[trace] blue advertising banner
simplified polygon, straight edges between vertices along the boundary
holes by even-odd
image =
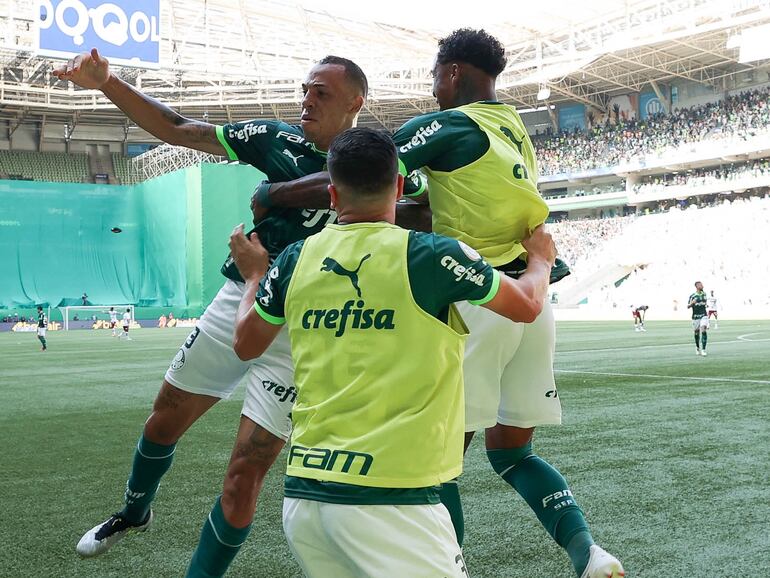
[[[663,104],[654,92],[642,92],[639,97],[640,115],[640,119],[646,119],[655,115],[664,113],[665,109]]]
[[[38,0],[38,54],[61,58],[69,58],[95,47],[114,64],[150,68],[158,68],[160,64],[160,0]]]
[[[585,130],[586,126],[585,111],[585,106],[581,104],[565,106],[559,108],[558,113],[559,129],[566,132],[575,130],[573,129]]]

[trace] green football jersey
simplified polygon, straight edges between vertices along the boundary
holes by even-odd
[[[217,127],[217,135],[231,160],[237,160],[251,165],[263,172],[269,181],[278,182],[291,180],[325,170],[326,166],[326,152],[318,150],[313,144],[305,139],[301,127],[278,121],[266,121],[252,120]],[[318,232],[328,223],[336,222],[336,213],[329,209],[274,208],[269,211],[264,219],[254,228],[271,257],[275,258],[287,245]],[[237,281],[243,281],[230,255],[221,269],[224,276]]]
[[[47,319],[45,313],[42,312],[38,314],[38,326],[39,328],[43,328],[47,327]]]
[[[707,298],[705,292],[700,291],[692,294],[691,295],[687,303],[692,303],[691,307],[692,309],[692,319],[700,319],[707,315]]]
[[[217,127],[217,136],[231,160],[237,160],[253,166],[264,173],[270,182],[284,182],[326,170],[326,152],[320,150],[311,142],[307,140],[301,127],[278,121],[251,120]],[[336,212],[330,209],[272,208],[251,232],[256,231],[272,260],[288,245],[319,232],[328,224],[336,222]],[[222,268],[223,275],[235,281],[243,281],[232,259],[229,255]],[[425,188],[424,181],[416,174],[406,182],[405,191],[413,194]]]

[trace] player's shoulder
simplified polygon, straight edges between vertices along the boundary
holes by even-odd
[[[304,246],[306,239],[301,239],[286,246],[276,258],[273,264],[274,268],[276,266],[284,267],[291,264],[293,266],[298,260]]]
[[[475,123],[463,112],[457,109],[447,109],[449,110],[431,112],[412,118],[401,126],[394,135],[396,142],[405,141],[401,148],[401,152],[408,152],[402,149],[411,143],[413,147],[424,143],[424,139],[449,132],[450,130],[465,127],[474,127]]]
[[[253,119],[249,120],[238,121],[222,125],[222,129],[225,136],[231,139],[236,140],[248,141],[250,138],[258,135],[271,134],[275,133],[280,125],[286,124],[280,121],[272,120]]]
[[[409,245],[411,249],[425,248],[431,251],[439,258],[449,257],[455,260],[464,260],[477,261],[482,259],[481,255],[474,249],[465,243],[456,239],[451,238],[441,234],[415,231],[410,231]]]

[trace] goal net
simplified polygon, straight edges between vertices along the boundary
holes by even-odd
[[[89,328],[96,322],[101,321],[109,323],[110,317],[110,308],[112,307],[117,314],[118,323],[120,323],[124,314],[128,309],[130,314],[132,323],[135,321],[133,305],[108,305],[104,306],[67,306],[59,308],[62,314],[62,318],[63,330],[69,331],[71,322],[82,322],[89,323]]]

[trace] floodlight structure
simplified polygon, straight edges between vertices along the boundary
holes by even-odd
[[[194,119],[208,115],[209,122],[220,124],[237,120],[276,118],[296,123],[301,99],[301,81],[314,62],[329,54],[352,57],[366,71],[370,84],[370,97],[360,116],[359,125],[393,129],[414,116],[435,109],[430,72],[438,40],[448,32],[360,21],[302,7],[289,1],[203,0],[161,0],[160,69],[115,68],[115,72],[129,83]],[[546,92],[542,84],[547,77],[548,103],[579,102],[606,113],[610,98],[678,80],[687,80],[711,87],[715,93],[731,89],[739,75],[768,68],[767,61],[740,62],[735,49],[728,47],[728,40],[745,29],[770,24],[770,0],[693,0],[665,3],[654,0],[629,0],[622,3],[585,0],[586,19],[580,22],[543,18],[536,30],[499,19],[484,28],[505,43],[509,64],[498,79],[498,98],[522,108],[540,107]],[[0,119],[8,120],[10,132],[22,123],[85,125],[91,124],[125,126],[125,116],[98,91],[78,89],[51,76],[52,61],[35,54],[36,2],[0,0]],[[134,142],[149,142],[153,138],[140,132]]]

